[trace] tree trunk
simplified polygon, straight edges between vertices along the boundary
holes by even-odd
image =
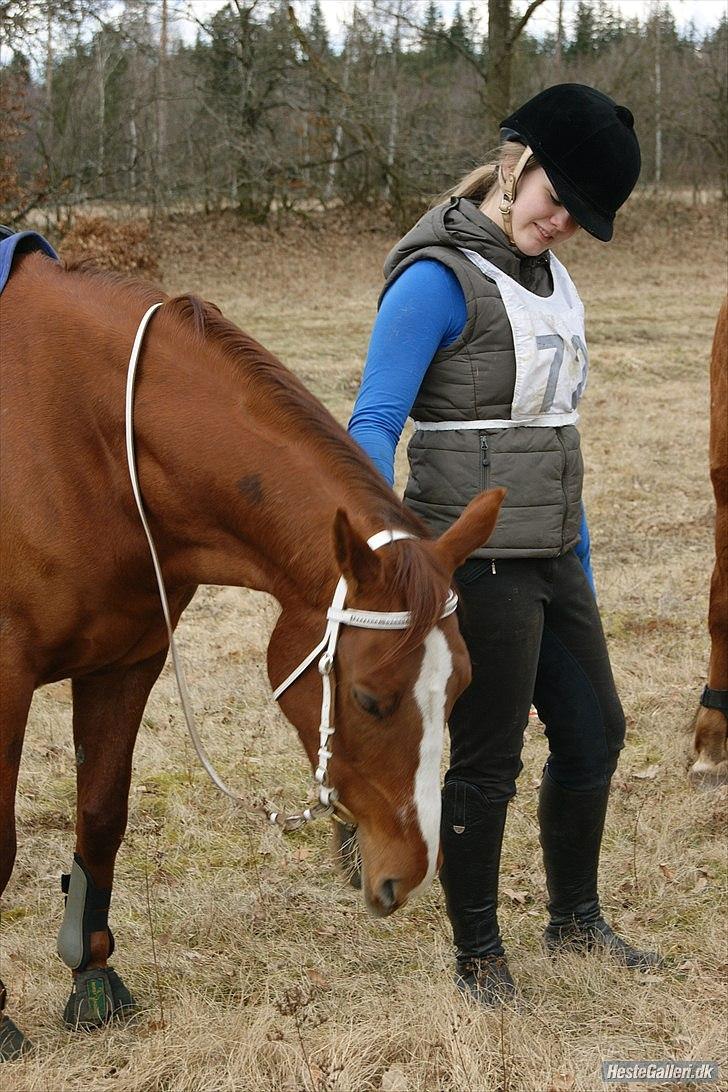
[[[160,165],[165,162],[167,137],[167,67],[168,45],[168,0],[161,0],[161,16],[157,74],[158,78],[157,91],[157,158]]]
[[[563,66],[563,45],[564,33],[563,10],[563,4],[564,0],[558,0],[558,5],[557,26],[555,47],[554,66],[557,73],[560,74]]]
[[[45,83],[46,106],[50,115],[52,109],[53,91],[53,53],[52,22],[53,14],[51,5],[49,5],[47,10],[46,33]]]
[[[129,174],[131,189],[131,199],[136,201],[137,193],[137,172],[138,144],[137,129],[135,117],[136,103],[132,101],[132,115],[129,122],[130,136],[130,170]]]
[[[658,2],[655,19],[655,156],[654,179],[655,189],[660,188],[662,175],[662,92],[661,67],[661,10]]]
[[[488,0],[488,64],[486,78],[486,119],[490,143],[496,143],[500,121],[510,112],[511,80],[511,44],[510,40],[511,10],[511,0]]]
[[[333,196],[335,187],[338,160],[341,152],[343,139],[343,126],[340,120],[336,126],[331,150],[327,181],[324,192],[324,203],[328,203]],[[347,49],[345,44],[343,63],[342,86],[344,91],[348,92],[349,77],[351,60],[350,56],[351,48]],[[343,113],[346,109],[346,103],[342,102],[340,108]]]
[[[402,11],[402,0],[398,0],[397,12],[392,43],[391,64],[391,96],[389,126],[387,146],[387,173],[383,195],[385,201],[389,201],[392,196],[392,170],[394,166],[398,134],[399,120],[399,100],[398,73],[400,42],[400,23]]]
[[[102,179],[104,174],[105,156],[105,126],[106,104],[106,76],[105,71],[106,59],[102,50],[101,35],[96,42],[96,60],[98,83],[98,97],[97,108],[98,128],[97,151],[97,180],[99,185],[103,185]]]

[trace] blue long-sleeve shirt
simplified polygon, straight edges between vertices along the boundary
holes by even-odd
[[[453,343],[463,330],[467,317],[467,307],[462,287],[453,271],[435,259],[421,259],[409,266],[388,288],[382,300],[371,335],[361,384],[349,424],[349,431],[373,461],[389,484],[393,485],[395,450],[428,367],[438,351]],[[593,590],[594,582],[590,561],[590,542],[585,513],[582,505],[581,537],[576,550]]]

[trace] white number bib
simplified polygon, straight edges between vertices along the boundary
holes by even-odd
[[[577,406],[586,385],[588,369],[588,354],[585,338],[583,305],[575,287],[564,266],[552,254],[549,261],[555,289],[549,297],[542,297],[527,290],[492,263],[473,251],[461,247],[463,253],[485,274],[497,284],[512,330],[516,362],[516,378],[511,415],[512,425],[552,426],[574,424],[578,421]],[[509,421],[499,421],[495,427],[508,427]]]

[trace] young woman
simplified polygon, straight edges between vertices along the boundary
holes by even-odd
[[[391,484],[395,449],[408,414],[414,418],[405,501],[439,535],[478,491],[498,485],[508,490],[494,534],[460,569],[461,626],[472,660],[474,680],[455,706],[450,720],[451,762],[443,790],[441,878],[456,945],[456,984],[487,1006],[515,995],[497,920],[498,872],[508,803],[515,794],[525,727],[533,701],[545,726],[550,752],[543,774],[538,814],[549,898],[548,951],[601,950],[626,967],[645,969],[658,963],[656,954],[639,950],[614,933],[601,914],[597,888],[598,861],[610,784],[626,734],[624,716],[615,688],[588,565],[577,406],[586,382],[588,362],[582,304],[567,271],[551,252],[582,228],[603,242],[612,238],[614,216],[637,182],[641,157],[630,111],[590,86],[563,83],[539,93],[503,122],[498,160],[471,173],[396,245],[385,262],[385,284],[349,429]]]

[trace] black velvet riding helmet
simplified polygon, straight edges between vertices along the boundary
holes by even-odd
[[[605,94],[587,85],[567,83],[552,86],[533,97],[501,123],[501,139],[514,139],[529,146],[547,175],[567,211],[590,234],[603,241],[612,239],[615,214],[634,188],[640,173],[641,157],[632,114],[628,108],[618,105]]]

